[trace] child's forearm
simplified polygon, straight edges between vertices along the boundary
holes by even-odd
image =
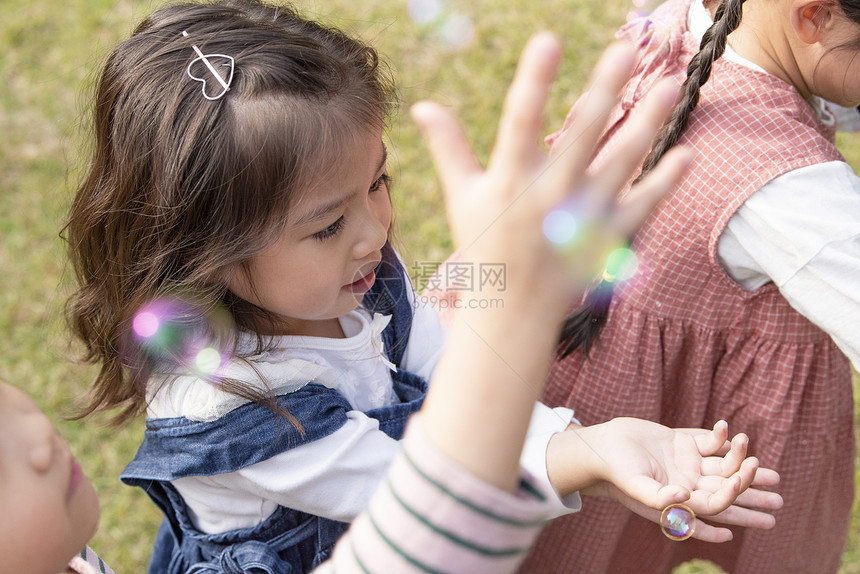
[[[547,455],[546,459],[547,473],[551,484],[559,496],[563,497],[593,485],[601,479],[601,473],[603,462],[600,456],[589,444],[588,434],[594,431],[595,427],[587,428],[573,423],[568,426],[566,431],[553,435],[547,446]]]
[[[556,330],[546,326],[559,321],[560,317],[548,317],[545,307],[527,310],[515,301],[510,301],[510,307],[502,310],[484,311],[463,311],[456,316],[451,331],[446,352],[437,366],[425,407],[423,423],[428,437],[448,456],[490,484],[508,490],[515,488],[518,475],[519,459],[532,411],[532,405],[542,392],[543,383],[554,346]],[[534,313],[528,321],[522,322],[522,313]],[[527,324],[542,327],[528,329]]]

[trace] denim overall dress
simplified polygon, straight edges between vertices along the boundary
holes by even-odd
[[[296,574],[310,571],[330,555],[333,545],[350,525],[282,506],[257,526],[215,534],[205,534],[194,527],[183,499],[169,481],[190,476],[205,476],[231,472],[268,459],[289,449],[324,437],[339,429],[347,420],[347,411],[355,410],[338,391],[311,381],[299,390],[277,397],[277,402],[300,421],[304,428],[304,435],[286,420],[265,406],[249,402],[210,422],[193,421],[183,417],[147,420],[144,440],[135,457],[120,476],[123,483],[141,487],[166,516],[157,535],[149,570],[150,574],[240,574],[245,573]],[[399,366],[407,344],[413,312],[406,291],[412,287],[394,251],[387,247],[377,271],[377,280],[362,302],[369,311],[394,316],[382,335],[388,360]],[[423,378],[399,368],[392,375],[394,387],[401,403],[366,411],[366,415],[378,420],[380,429],[394,439],[401,439],[408,418],[421,407],[428,385]]]

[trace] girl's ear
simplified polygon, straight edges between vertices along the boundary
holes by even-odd
[[[811,44],[820,42],[833,18],[834,2],[827,0],[793,0],[791,4],[791,11],[790,18],[791,24],[799,39],[804,43]]]

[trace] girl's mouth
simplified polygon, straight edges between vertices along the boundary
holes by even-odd
[[[371,272],[354,282],[343,287],[343,289],[353,293],[362,293],[368,291],[374,283],[376,278],[374,270]]]

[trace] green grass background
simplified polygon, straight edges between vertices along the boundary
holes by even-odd
[[[72,361],[74,354],[61,315],[70,282],[58,233],[80,172],[89,119],[86,104],[100,63],[108,50],[160,1],[123,0],[0,0],[0,291],[0,377],[28,391],[61,429],[102,497],[101,527],[92,544],[119,573],[143,573],[160,516],[141,491],[120,485],[117,476],[134,453],[143,431],[141,420],[121,429],[106,428],[107,417],[94,417],[84,422],[66,422],[67,407],[82,393],[95,371]],[[472,19],[475,35],[468,45],[456,48],[440,38],[441,23],[419,26],[407,14],[407,0],[302,0],[296,4],[308,14],[347,29],[375,44],[390,62],[399,81],[403,105],[389,132],[390,167],[396,181],[395,194],[399,245],[407,262],[441,262],[451,250],[439,189],[427,152],[407,113],[408,103],[429,97],[455,108],[483,160],[492,141],[501,102],[521,48],[529,35],[540,28],[554,30],[565,42],[566,58],[549,103],[547,131],[560,125],[568,108],[583,87],[589,71],[632,5],[622,0],[475,0],[448,3],[446,15],[456,11]],[[855,503],[855,518],[842,573],[860,573],[860,511]],[[860,137],[845,137],[839,142],[854,166],[860,165]],[[717,572],[712,566],[698,563],[683,566],[678,572]]]

